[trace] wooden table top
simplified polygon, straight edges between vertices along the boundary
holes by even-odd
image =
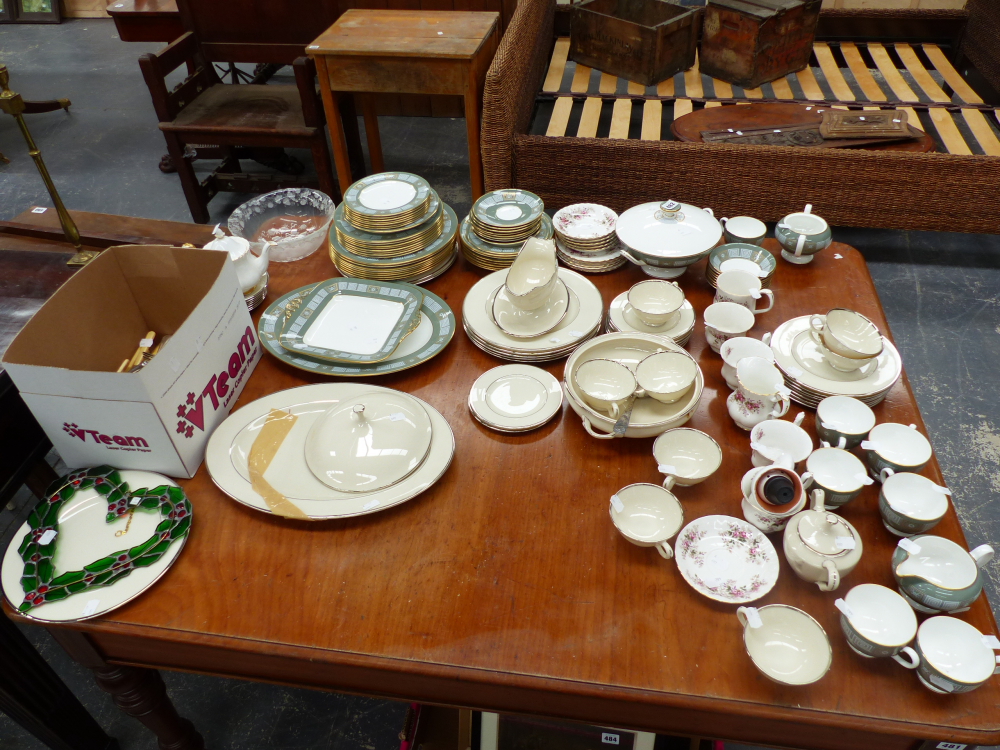
[[[179,11],[175,0],[113,0],[107,6],[107,12],[113,17],[117,15],[145,14],[150,15],[178,15]]]
[[[306,48],[309,55],[439,58],[471,59],[489,37],[499,20],[497,12],[466,11],[387,10],[350,9],[344,12],[335,23]]]
[[[458,448],[449,471],[426,493],[386,512],[340,521],[309,523],[284,520],[251,510],[223,496],[203,469],[182,483],[196,508],[193,531],[182,556],[149,593],[104,617],[66,627],[83,633],[112,661],[502,711],[539,714],[600,724],[803,748],[915,748],[919,738],[994,745],[1000,741],[1000,681],[994,679],[970,694],[940,697],[919,686],[916,676],[889,659],[864,660],[848,650],[832,601],[858,583],[873,582],[893,587],[889,561],[896,541],[879,522],[876,484],[842,510],[864,538],[864,556],[837,593],[824,593],[796,577],[781,555],[780,581],[758,604],[789,603],[811,613],[829,633],[834,652],[832,669],[817,685],[795,688],[777,685],[757,672],[744,651],[735,609],[695,594],[671,562],[618,536],[608,517],[609,495],[629,483],[660,481],[649,439],[594,440],[567,407],[548,425],[522,436],[494,433],[472,419],[465,400],[479,374],[503,363],[483,353],[460,331],[442,354],[415,369],[370,381],[414,394],[438,408],[453,428]],[[841,305],[858,310],[889,331],[863,258],[857,250],[836,242],[810,265],[795,267],[782,260],[774,278],[775,308],[759,316],[751,335],[758,337],[788,318]],[[737,428],[726,412],[721,360],[705,343],[700,315],[689,348],[705,372],[705,393],[689,425],[713,435],[724,448],[724,466],[702,485],[677,489],[687,520],[718,513],[741,517],[739,479],[751,465],[747,433]],[[326,379],[301,372],[264,355],[236,406],[279,390]],[[270,299],[304,284],[338,275],[324,251],[297,263],[271,263]],[[426,285],[460,315],[465,292],[485,273],[460,261],[445,276]],[[905,375],[875,412],[880,421],[923,424]],[[632,266],[591,278],[608,302],[645,276]],[[701,261],[678,280],[699,314],[713,297]],[[988,634],[998,632],[984,596],[962,618]],[[953,509],[933,533],[964,541]],[[922,473],[944,484],[934,460]],[[561,378],[563,361],[545,367]]]

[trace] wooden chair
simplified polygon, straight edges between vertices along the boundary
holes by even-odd
[[[294,70],[296,85],[223,84],[213,66],[214,58],[206,53],[195,34],[189,31],[158,53],[142,55],[139,63],[151,95],[169,153],[176,167],[194,222],[209,222],[208,203],[219,191],[244,192],[266,192],[288,186],[314,186],[333,197],[337,195],[325,130],[322,104],[316,89],[313,61],[303,56],[290,61]],[[282,175],[242,174],[236,149],[240,147],[307,148],[311,150],[318,180],[313,183]],[[204,180],[199,181],[189,160],[183,158],[187,144],[207,144],[221,147],[224,158],[219,167]],[[166,77],[182,65],[188,65],[189,75],[172,90],[167,90]],[[247,58],[246,62],[273,62]]]

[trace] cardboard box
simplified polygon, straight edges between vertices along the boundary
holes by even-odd
[[[24,400],[65,462],[72,468],[109,464],[118,468],[149,470],[177,477],[192,477],[202,462],[209,435],[229,413],[262,353],[233,265],[226,252],[158,246],[121,246],[109,248],[65,283],[30,320],[7,349],[2,362]],[[137,373],[117,373],[123,359],[129,358],[150,329],[158,336],[171,335],[155,357]]]

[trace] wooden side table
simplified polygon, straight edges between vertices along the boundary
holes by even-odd
[[[372,166],[375,172],[384,171],[373,93],[455,94],[463,96],[468,137],[472,194],[474,200],[484,193],[480,140],[480,117],[483,81],[499,42],[499,15],[494,12],[373,10],[347,10],[334,24],[307,48],[307,53],[314,58],[330,131],[334,158],[341,189],[345,193],[352,181],[348,154],[335,92],[360,93]]]

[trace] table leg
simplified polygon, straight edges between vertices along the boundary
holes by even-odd
[[[473,202],[484,194],[484,180],[482,164],[480,138],[480,99],[478,95],[479,89],[477,82],[470,81],[469,88],[464,95],[465,115],[469,153],[470,174],[472,198]]]
[[[114,665],[108,663],[86,635],[75,631],[53,628],[48,631],[77,662],[93,671],[99,688],[111,695],[116,705],[125,713],[137,719],[156,735],[160,750],[204,750],[204,740],[189,720],[180,717],[166,692],[164,683],[158,672],[152,669]]]
[[[369,155],[373,173],[379,173],[385,171],[376,108],[376,97],[371,94],[361,94],[362,106],[362,111],[364,118],[365,131],[369,149]]]
[[[346,193],[353,181],[351,172],[350,161],[343,124],[335,93],[330,88],[329,75],[325,58],[318,55],[315,59],[318,81],[330,135],[335,165],[342,195]]]
[[[53,750],[119,750],[118,742],[106,734],[58,676],[13,623],[0,612],[0,662],[5,666],[0,672],[0,710]]]

